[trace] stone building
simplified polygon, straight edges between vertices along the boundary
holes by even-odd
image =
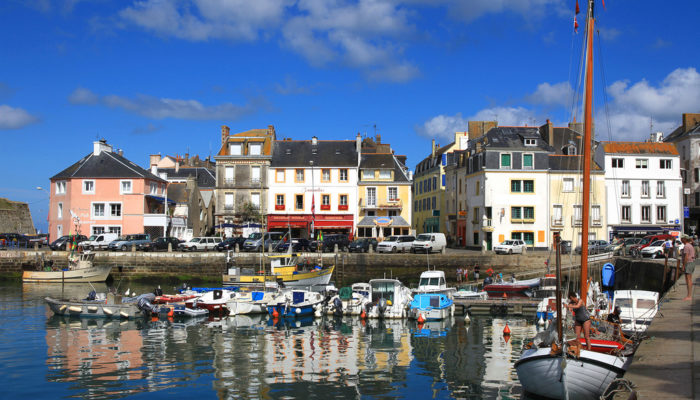
[[[682,197],[685,217],[684,218],[684,232],[695,235],[700,231],[700,113],[684,113],[682,116],[682,124],[666,137],[664,141],[674,144],[680,156],[680,170],[682,178],[683,188],[683,192]]]
[[[36,233],[28,204],[26,203],[12,201],[4,198],[0,198],[0,232],[5,233],[35,234]]]

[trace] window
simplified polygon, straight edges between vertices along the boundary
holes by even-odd
[[[83,180],[83,191],[82,189],[83,194],[94,194],[95,192],[95,182],[92,180]]]
[[[642,181],[641,184],[641,191],[640,193],[641,197],[650,197],[650,188],[649,181]]]
[[[234,167],[232,166],[229,166],[225,167],[225,183],[226,183],[230,184],[234,182]]]
[[[434,210],[437,209],[436,204],[436,198],[434,195],[432,198],[432,208],[430,208]]]
[[[651,222],[651,206],[646,205],[642,205],[644,206],[641,206],[641,221],[644,222]]]
[[[664,206],[657,206],[656,209],[656,214],[657,222],[660,223],[665,223],[666,219],[666,207]]]
[[[625,180],[621,182],[621,196],[624,197],[630,197],[630,181]]]
[[[94,203],[93,206],[93,216],[96,217],[104,217],[105,209],[105,204],[103,203]]]
[[[62,219],[63,217],[63,203],[60,203],[60,201],[57,205],[57,217],[58,219]]]
[[[251,204],[257,208],[260,208],[260,193],[251,193]]]
[[[285,195],[281,194],[277,194],[276,197],[276,203],[274,203],[278,206],[284,206],[285,204]]]
[[[251,169],[251,184],[260,184],[261,180],[261,167],[259,166],[252,166]]]
[[[660,164],[659,168],[662,169],[671,169],[672,167],[672,160],[670,159],[660,159]]]
[[[524,145],[527,146],[536,146],[537,142],[537,140],[535,139],[529,138],[531,139],[524,139]]]
[[[656,196],[659,198],[665,198],[665,182],[663,181],[657,181],[657,191]]]
[[[624,168],[624,159],[622,158],[612,158],[612,168]]]
[[[280,183],[284,183],[286,178],[285,175],[285,170],[283,169],[276,169],[275,182]]]
[[[121,217],[122,213],[121,206],[121,204],[110,204],[110,216],[115,217]]]
[[[55,183],[56,190],[56,194],[65,194],[66,190],[66,182],[64,181],[59,181]]]
[[[521,220],[522,218],[522,207],[511,207],[511,219],[514,220]]]
[[[552,214],[552,225],[556,226],[560,226],[563,225],[563,206],[561,205],[553,205]]]
[[[636,159],[636,168],[639,169],[647,169],[648,167],[648,160],[646,159]]]
[[[480,194],[480,181],[477,181],[475,185],[475,194],[478,195]]]
[[[305,178],[304,169],[296,169],[295,172],[295,182],[299,183],[303,183],[305,180]]]
[[[339,181],[343,182],[347,182],[348,180],[348,170],[346,169],[340,169],[339,172]]]
[[[365,180],[373,180],[375,176],[374,171],[375,170],[363,170],[362,173],[362,179]]]
[[[532,180],[524,180],[523,183],[523,192],[526,193],[534,193],[534,181]]]
[[[242,147],[240,143],[231,143],[233,144],[229,144],[229,154],[232,155],[240,155],[242,154],[241,147]]]
[[[339,197],[339,205],[343,206],[347,206],[348,204],[348,195],[344,194],[341,194]]]
[[[563,186],[562,191],[565,192],[573,192],[574,190],[574,179],[572,178],[564,178],[563,181]]]
[[[621,207],[621,220],[624,222],[630,222],[631,220],[631,208],[629,205],[625,205]]]
[[[601,223],[601,209],[600,205],[595,205],[591,206],[591,220],[593,225],[600,225]]]
[[[391,171],[389,170],[380,170],[379,173],[379,179],[386,180],[390,180],[391,178]]]
[[[91,230],[93,235],[97,235],[104,234],[105,231],[105,227],[103,226],[93,226]]]
[[[304,208],[304,196],[300,194],[296,194],[298,195],[295,195],[295,210],[303,210]]]
[[[376,206],[376,188],[372,187],[368,187],[367,190],[367,206],[371,206],[372,207]]]
[[[63,236],[63,226],[61,225],[57,225],[56,230],[57,228],[57,237],[59,237]]]
[[[331,178],[331,174],[330,169],[322,169],[322,173],[321,178],[322,182],[330,182]]]
[[[262,145],[261,143],[251,143],[249,146],[249,155],[261,155],[261,151]]]
[[[391,201],[398,201],[398,188],[396,187],[388,187],[388,200]]]
[[[526,244],[531,246],[534,245],[534,233],[532,232],[523,232],[523,239],[522,239]]]
[[[226,193],[225,196],[225,204],[224,206],[226,210],[232,210],[234,206],[234,194],[232,193]]]
[[[523,154],[523,169],[532,169],[533,167],[533,155],[531,154]]]
[[[515,180],[511,181],[511,192],[520,192],[522,191],[521,186],[521,181],[519,180]]]
[[[432,180],[432,187],[431,185],[432,190],[437,190],[438,188],[437,181],[437,177],[433,177]]]
[[[698,168],[694,168],[694,182],[697,184],[700,179],[700,169]]]
[[[157,184],[155,183],[150,183],[150,194],[152,195],[156,195],[157,193]]]
[[[108,233],[114,233],[118,235],[119,237],[121,234],[121,226],[112,226],[108,227]]]
[[[534,207],[523,207],[523,219],[528,220],[534,220]]]
[[[501,154],[500,161],[500,168],[510,168],[511,166],[511,154]]]
[[[132,193],[132,181],[130,180],[122,180],[121,183],[120,188],[120,192],[121,194],[125,194]]]
[[[326,194],[322,194],[321,197],[321,205],[324,206],[330,206],[330,195]]]

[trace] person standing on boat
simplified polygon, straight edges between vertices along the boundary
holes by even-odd
[[[576,341],[580,336],[583,329],[583,334],[586,341],[586,349],[590,351],[591,349],[590,334],[590,327],[591,325],[589,313],[582,299],[578,297],[576,293],[571,293],[568,295],[569,303],[565,306],[574,314]]]
[[[683,273],[685,274],[685,278],[688,290],[687,295],[683,300],[691,300],[693,287],[692,277],[695,267],[695,250],[692,241],[689,236],[685,236],[681,239],[684,244],[683,251]]]
[[[457,283],[461,283],[462,281],[463,272],[461,267],[459,267],[456,271],[456,277]]]

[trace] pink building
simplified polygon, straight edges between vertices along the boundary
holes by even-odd
[[[107,232],[122,234],[149,233],[152,238],[163,236],[168,227],[164,204],[168,201],[166,197],[166,181],[130,161],[122,156],[121,151],[116,154],[104,139],[94,143],[93,152],[51,178],[49,222],[49,232],[52,238],[57,238],[70,233],[76,233],[76,228],[86,236]]]

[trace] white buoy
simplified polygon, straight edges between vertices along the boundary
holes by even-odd
[[[121,311],[120,314],[121,317],[124,318],[129,318],[129,314],[123,311]]]
[[[130,294],[130,288],[128,288],[125,293],[124,295],[128,297]]]
[[[542,316],[540,316],[540,319],[538,321],[538,325],[540,326],[544,326],[545,324],[545,322]]]
[[[67,307],[67,305],[63,304],[65,305],[61,305],[59,309],[60,312],[63,313]]]
[[[103,313],[108,316],[112,316],[113,315],[113,311],[109,308],[103,307]]]
[[[82,311],[82,307],[78,306],[71,306],[67,309],[71,312],[74,313],[80,313]]]
[[[464,322],[466,323],[470,323],[471,319],[468,313],[467,313],[464,318]]]

